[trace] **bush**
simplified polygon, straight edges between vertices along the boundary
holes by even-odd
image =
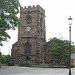
[[[75,64],[71,64],[71,68],[75,68]]]

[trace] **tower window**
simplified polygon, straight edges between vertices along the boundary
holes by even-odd
[[[30,24],[32,21],[32,17],[29,15],[27,15],[26,18],[26,24]]]
[[[40,26],[42,26],[43,18],[41,16],[40,21]]]

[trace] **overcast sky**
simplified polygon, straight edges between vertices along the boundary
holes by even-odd
[[[75,41],[75,33],[74,35],[75,31],[75,0],[19,0],[22,7],[27,6],[40,5],[45,11],[45,17],[46,15],[45,19],[46,23],[45,21],[46,29],[46,40],[48,41],[49,38],[58,37],[56,38],[61,38],[62,40],[62,37],[67,40],[69,40],[69,27],[68,23],[69,25],[68,19],[70,15],[73,19],[72,24],[72,29],[71,27],[72,31],[72,38],[71,39],[74,43]],[[17,41],[17,37],[18,33],[17,34],[18,31],[17,30],[13,31],[11,30],[7,33],[9,33],[11,37],[11,41],[10,39],[9,41],[4,43],[4,46],[0,48],[2,53],[5,54],[9,54],[12,47],[12,44],[16,42]]]

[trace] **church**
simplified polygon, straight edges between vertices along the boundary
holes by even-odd
[[[15,64],[22,64],[30,62],[35,63],[50,62],[50,58],[48,52],[47,48],[48,49],[46,45],[48,44],[46,41],[46,33],[45,18],[45,11],[41,6],[37,5],[36,6],[32,6],[32,7],[30,6],[22,8],[24,7],[21,7],[20,10],[20,25],[18,27],[18,41],[13,44],[12,46],[11,55],[13,60]]]

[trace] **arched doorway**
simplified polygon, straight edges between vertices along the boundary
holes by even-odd
[[[26,56],[26,63],[29,63],[30,61],[30,57],[28,56]]]

